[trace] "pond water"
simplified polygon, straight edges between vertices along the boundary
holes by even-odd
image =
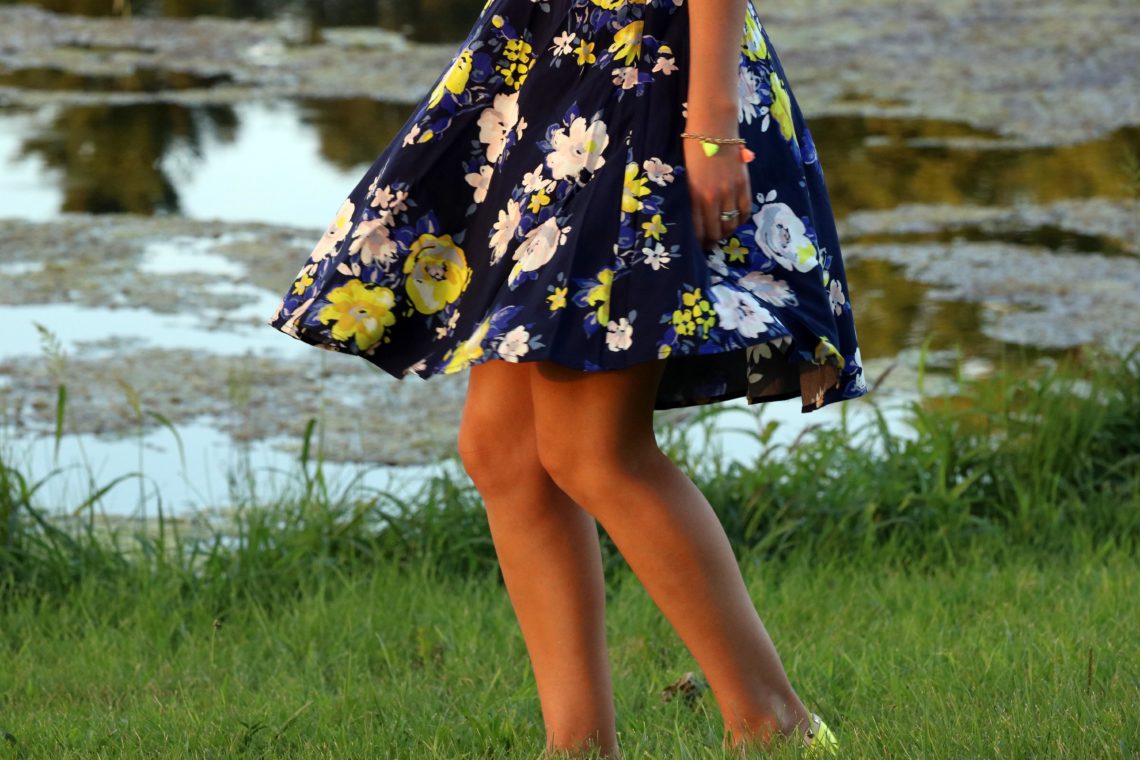
[[[462,39],[483,4],[480,0],[431,0],[427,2],[410,2],[406,0],[376,0],[369,2],[354,0],[121,0],[43,0],[39,2],[26,2],[22,0],[0,0],[0,5],[34,5],[59,13],[104,17],[123,15],[123,9],[135,16],[185,19],[202,16],[220,16],[230,18],[274,19],[295,20],[310,26],[314,34],[324,27],[361,26],[377,26],[399,32],[416,41],[446,41]]]
[[[263,320],[336,207],[415,106],[358,97],[221,96],[235,81],[227,72],[176,71],[159,61],[125,71],[93,72],[0,60],[0,157],[0,272],[11,285],[0,298],[6,333],[0,341],[0,390],[9,455],[41,475],[62,463],[94,462],[100,483],[139,467],[141,486],[117,486],[101,506],[119,515],[152,508],[158,497],[174,512],[231,504],[237,498],[224,471],[254,461],[263,494],[279,472],[294,469],[306,420],[319,415],[330,477],[356,478],[371,488],[409,489],[452,448],[465,377],[395,381],[357,359],[315,350],[266,327]],[[1056,359],[1089,343],[1138,333],[1134,292],[1140,285],[1140,167],[1140,127],[1131,124],[1065,143],[1028,144],[961,120],[846,109],[808,114],[840,225],[864,361],[895,424],[902,405],[915,397],[918,347],[928,344],[936,388],[951,389],[957,361],[968,375]],[[185,18],[205,13],[245,18],[301,19],[316,29],[347,24],[382,26],[425,41],[461,38],[481,3],[347,3],[163,2],[134,2],[135,15]],[[738,430],[778,420],[780,441],[791,441],[806,427],[869,417],[871,408],[861,400],[805,416],[792,401],[745,412],[718,434],[728,456],[745,458],[756,451],[753,437]],[[42,494],[46,504],[75,505],[90,491],[89,474],[60,475]],[[69,387],[66,434],[58,453],[51,437],[58,384]],[[47,9],[95,16],[109,14],[112,2],[39,2]],[[377,412],[362,421],[343,400],[347,389]],[[171,421],[182,435],[179,447],[169,429],[139,413],[139,404]],[[1088,329],[1040,331],[1050,319]],[[429,404],[438,419],[426,430],[420,410]],[[208,472],[224,487],[202,491]],[[1088,285],[1080,297],[1069,285],[1078,279]],[[423,23],[428,8],[444,21]]]

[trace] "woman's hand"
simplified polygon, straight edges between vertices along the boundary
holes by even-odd
[[[707,249],[731,234],[751,213],[751,190],[747,164],[741,161],[741,144],[720,144],[717,152],[712,156],[706,156],[698,139],[682,138],[685,170],[691,199],[694,226],[702,248]],[[698,123],[690,119],[684,131],[721,137],[738,137],[738,127],[736,119],[722,119],[715,121],[702,121]],[[728,220],[721,220],[720,213],[735,209],[740,213]]]
[[[738,99],[739,68],[748,0],[691,0],[685,4],[689,17],[689,54],[687,60],[687,103],[685,131],[719,137],[738,137]],[[703,247],[708,248],[731,233],[750,213],[750,188],[746,164],[740,161],[740,144],[721,144],[717,153],[711,157],[705,155],[698,139],[681,138],[696,231]],[[719,213],[737,208],[740,214],[727,221],[721,221]]]

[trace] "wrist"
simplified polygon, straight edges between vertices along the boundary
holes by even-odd
[[[738,126],[739,105],[735,100],[724,100],[710,101],[694,98],[689,101],[686,113],[685,130],[695,132],[702,132],[716,134],[736,134]]]

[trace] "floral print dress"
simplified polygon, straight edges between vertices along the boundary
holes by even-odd
[[[703,250],[693,224],[680,133],[685,129],[689,20],[686,0],[488,0],[446,70],[341,205],[268,324],[315,347],[361,356],[397,378],[455,373],[487,360],[550,361],[587,371],[614,369],[649,360],[667,360],[654,405],[660,410],[746,396],[747,404],[799,397],[804,412],[867,393],[841,254],[819,157],[782,67],[750,0],[747,9],[738,72],[739,134],[757,157],[748,164],[753,199],[734,232]]]

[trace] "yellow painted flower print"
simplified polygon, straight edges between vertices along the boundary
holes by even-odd
[[[726,245],[722,247],[730,262],[742,262],[746,261],[749,251],[747,247],[743,245],[737,236],[732,236]]]
[[[314,281],[311,275],[303,271],[297,275],[292,291],[294,295],[301,295],[312,285]]]
[[[614,10],[628,4],[633,5],[645,5],[650,0],[591,0],[592,4],[607,10]]]
[[[490,319],[483,319],[470,337],[444,356],[445,364],[443,370],[444,374],[451,374],[466,369],[483,355],[482,343],[488,332],[490,324]]]
[[[790,98],[777,73],[773,72],[770,75],[770,82],[772,93],[771,113],[779,125],[781,133],[785,140],[795,140],[795,134],[792,116]]]
[[[595,47],[595,43],[582,39],[574,51],[577,55],[577,63],[581,66],[585,66],[596,62],[596,55],[593,51]]]
[[[504,54],[507,59],[497,70],[503,75],[506,84],[517,90],[521,87],[525,80],[532,64],[531,45],[520,39],[512,39],[507,42]]]
[[[817,363],[822,364],[826,363],[830,357],[834,357],[834,363],[841,369],[845,366],[842,354],[826,336],[819,336],[819,342],[816,347],[815,352],[815,359]]]
[[[745,18],[745,25],[741,51],[752,61],[759,61],[768,59],[769,55],[766,41],[761,30],[760,24],[750,12]]]
[[[358,279],[351,279],[341,286],[331,291],[328,296],[329,303],[319,311],[318,320],[324,324],[332,323],[331,337],[339,341],[354,340],[359,350],[366,350],[382,339],[386,328],[394,324],[397,318],[393,312],[396,297],[391,289],[364,282]]]
[[[631,213],[642,208],[642,203],[639,198],[650,193],[651,189],[647,187],[648,179],[645,175],[638,178],[638,164],[634,162],[629,162],[626,167],[624,178],[622,205],[622,210],[627,213]]]
[[[662,221],[662,215],[659,213],[654,213],[648,222],[643,222],[641,226],[644,231],[646,238],[651,238],[656,241],[661,240],[661,235],[666,232],[666,227]]]
[[[434,108],[439,102],[446,91],[456,95],[462,93],[466,87],[472,67],[472,51],[465,47],[456,57],[447,71],[433,90],[428,100],[428,108]]]
[[[607,48],[607,52],[614,52],[614,60],[619,60],[628,65],[639,57],[641,49],[644,21],[638,20],[629,23],[618,31],[614,36],[614,42]]]
[[[567,301],[568,287],[557,287],[553,293],[547,297],[550,311],[555,311],[566,307]]]
[[[406,280],[408,294],[417,311],[424,314],[434,314],[456,300],[470,282],[471,274],[463,250],[454,244],[450,235],[438,236],[425,232],[417,238],[411,247],[411,253],[404,262],[403,271],[408,276]]]
[[[596,309],[595,313],[598,324],[605,325],[609,323],[609,304],[613,281],[614,271],[609,268],[605,268],[597,273],[598,284],[590,289],[586,296],[586,303]]]
[[[682,293],[682,307],[673,311],[672,322],[678,334],[690,336],[696,333],[699,328],[702,335],[707,335],[709,330],[716,324],[716,315],[709,301],[703,297],[700,288],[696,288],[693,292]]]

